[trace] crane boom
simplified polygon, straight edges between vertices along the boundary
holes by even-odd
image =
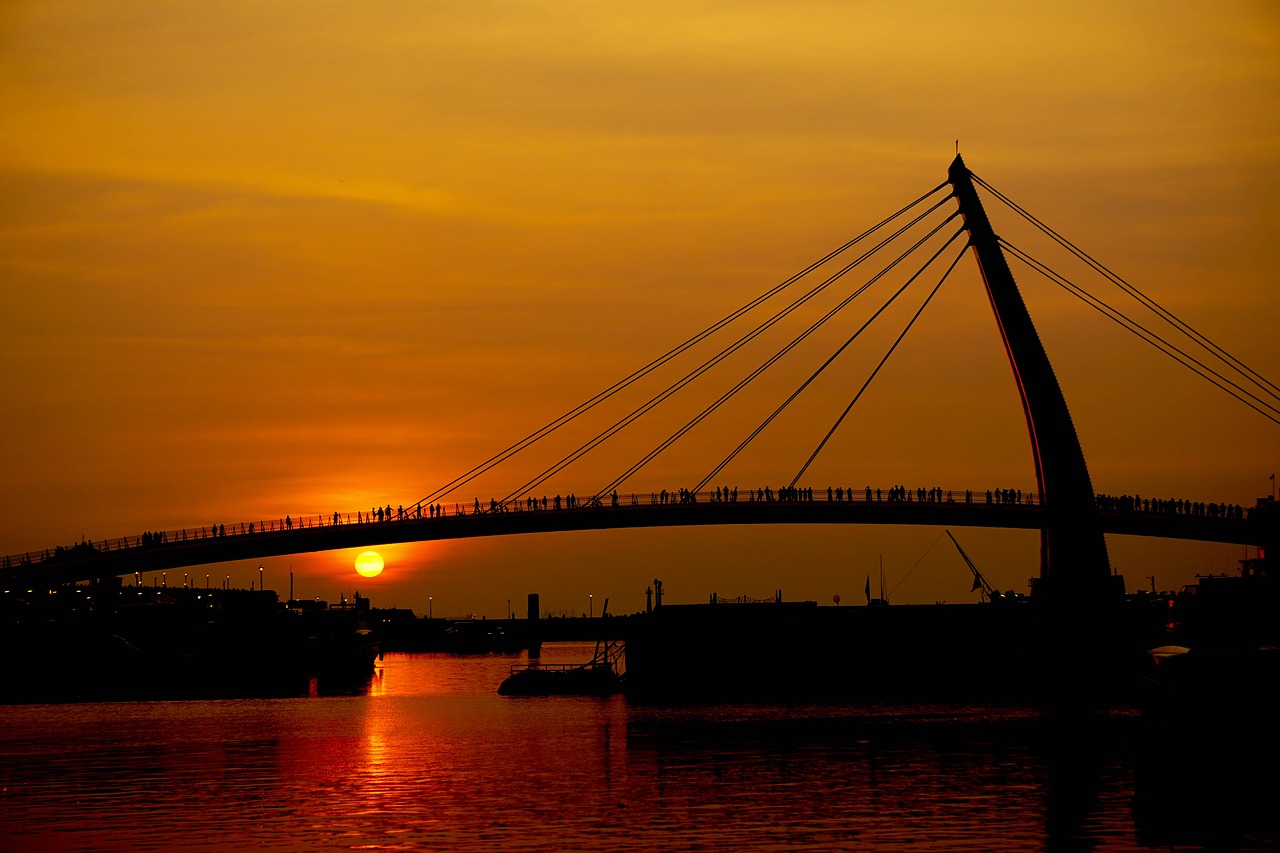
[[[980,589],[985,600],[990,601],[997,597],[995,592],[949,530],[945,531],[957,549],[959,553],[974,576],[974,584],[971,591]]]

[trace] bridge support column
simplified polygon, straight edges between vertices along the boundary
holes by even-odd
[[[1042,531],[1040,576],[1033,586],[1034,598],[1076,601],[1115,599],[1124,592],[1123,578],[1112,575],[1093,490],[1080,443],[1060,387],[972,181],[971,174],[958,154],[949,169],[949,176],[1013,372],[1028,427],[1039,494],[1046,518]]]

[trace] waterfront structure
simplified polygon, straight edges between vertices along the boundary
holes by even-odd
[[[792,483],[787,487],[744,492],[706,489],[706,481],[677,495],[662,491],[619,493],[617,482],[588,497],[535,498],[532,493],[545,477],[501,499],[446,504],[436,501],[567,421],[561,418],[414,505],[384,510],[181,529],[4,557],[0,562],[0,583],[7,587],[52,586],[229,561],[405,542],[559,531],[730,524],[910,524],[1040,529],[1041,565],[1034,593],[1069,600],[1112,601],[1124,591],[1123,579],[1111,573],[1104,536],[1105,532],[1253,545],[1275,553],[1280,530],[1274,503],[1255,507],[1129,498],[1105,500],[1094,494],[1085,460],[1063,394],[1006,262],[1002,249],[974,187],[974,177],[957,153],[944,182],[921,199],[948,188],[959,209],[1006,348],[1027,422],[1037,483],[1037,493],[1013,496],[966,490],[963,494],[921,489],[917,501],[902,487],[837,490],[834,500]],[[600,396],[574,410],[575,415],[599,400]]]

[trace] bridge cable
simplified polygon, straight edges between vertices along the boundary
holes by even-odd
[[[866,238],[950,184],[943,182],[809,266],[758,296],[733,312],[584,402],[419,500],[416,505],[433,502],[490,470],[629,386],[686,351]]]
[[[503,499],[504,503],[520,496],[535,488],[640,418],[802,306],[861,263],[941,207],[950,199],[948,195],[865,253],[804,294],[684,376],[542,472]],[[942,225],[953,217],[949,215]],[[936,233],[941,224],[930,233]]]
[[[968,242],[962,249],[895,341],[827,433],[790,483],[789,487],[794,487],[826,445],[830,439],[880,371],[948,277],[962,258],[969,247]]]
[[[1264,392],[1276,398],[1280,388],[1162,306],[1153,299],[1093,258],[1033,215],[977,176],[970,173],[975,181],[989,191],[998,199],[1040,230],[1155,313],[1218,357],[1258,386],[1268,386],[1271,390],[1263,387]]]
[[[898,588],[906,581],[937,545],[942,539],[943,535],[947,535],[945,530],[944,533],[939,535],[934,541],[917,560],[912,566],[890,589],[887,594],[887,598],[892,598]]]
[[[625,472],[595,494],[596,498],[611,491],[635,473],[740,391],[817,330],[932,237],[958,214],[953,213],[878,273],[831,309],[808,328],[754,370],[718,399],[634,464]]]
[[[750,434],[692,490],[696,493],[709,483],[788,407],[817,377],[828,366],[857,338],[896,301],[899,296],[925,272],[942,253],[953,242],[964,232],[963,227],[953,235],[834,353]],[[908,251],[913,251],[920,245],[918,244]],[[943,224],[952,220],[950,216]]]
[[[1077,298],[1167,356],[1190,370],[1273,422],[1280,424],[1280,410],[1250,392],[1151,331],[1034,258],[1001,238],[1000,243],[1009,253]]]
[[[1046,265],[1001,239],[1001,244],[1014,256],[1071,293],[1169,357],[1201,376],[1214,385],[1262,414],[1267,415],[1225,386],[1229,386],[1280,416],[1280,409],[1263,400],[1163,338],[1069,280]]]

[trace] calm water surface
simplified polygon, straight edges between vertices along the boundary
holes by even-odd
[[[841,850],[1279,850],[1271,799],[1262,809],[1240,804],[1241,777],[1206,780],[1202,766],[1182,780],[1177,759],[1152,763],[1143,755],[1137,716],[1113,713],[1091,725],[1061,727],[1030,710],[906,706],[653,708],[630,705],[622,698],[507,698],[495,691],[516,656],[387,655],[366,695],[275,700],[0,706],[0,850]],[[546,662],[587,660],[592,645],[552,644],[542,650]]]

